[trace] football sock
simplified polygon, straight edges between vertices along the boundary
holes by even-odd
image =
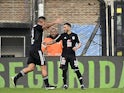
[[[63,74],[62,75],[63,79],[63,83],[64,85],[67,84],[67,73],[66,75],[67,71],[68,70],[63,70]]]
[[[44,77],[43,78],[45,86],[49,86],[48,80],[48,76]]]
[[[21,71],[14,77],[16,80],[25,75],[26,74],[22,71]]]
[[[80,74],[79,70],[76,70],[75,72],[78,78],[81,85],[83,85],[83,79],[81,73]]]

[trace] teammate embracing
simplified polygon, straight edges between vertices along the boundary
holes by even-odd
[[[44,29],[46,29],[56,24],[57,24],[61,23],[61,19],[59,18],[55,20],[56,21],[50,23],[46,23],[46,18],[44,16],[40,16],[42,17],[39,17],[37,21],[37,25],[33,27],[32,32],[32,42],[33,40],[29,53],[29,57],[27,62],[28,66],[20,71],[17,75],[11,78],[12,82],[14,85],[15,87],[17,83],[17,81],[18,79],[23,76],[29,72],[33,71],[34,70],[36,65],[39,65],[41,68],[42,76],[45,84],[45,88],[48,89],[55,89],[56,87],[57,86],[53,86],[49,84],[48,79],[47,69],[44,57],[42,54],[43,54],[41,50],[42,38],[43,33]]]
[[[71,24],[69,23],[65,23],[63,27],[64,33],[63,33],[60,35],[55,39],[51,42],[45,44],[52,44],[56,42],[60,42],[58,41],[62,40],[63,48],[61,57],[61,61],[60,68],[61,68],[63,72],[62,71],[63,83],[63,85],[64,83],[63,88],[66,89],[68,88],[67,81],[67,76],[68,64],[70,61],[71,68],[74,69],[75,72],[79,80],[81,87],[81,89],[85,89],[84,86],[83,79],[78,67],[78,61],[76,59],[75,51],[81,47],[81,44],[78,38],[77,34],[71,32]]]

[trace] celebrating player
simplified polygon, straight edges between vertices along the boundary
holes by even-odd
[[[18,79],[23,76],[29,72],[33,71],[36,65],[39,65],[41,68],[41,70],[43,78],[45,84],[45,88],[48,89],[55,89],[56,87],[57,86],[53,86],[49,84],[48,79],[47,69],[44,57],[43,57],[41,49],[42,37],[42,36],[44,29],[46,29],[56,24],[57,24],[61,23],[61,19],[59,18],[54,21],[55,22],[50,23],[46,23],[46,18],[42,16],[40,17],[39,17],[37,21],[37,25],[33,27],[32,32],[32,42],[33,40],[29,53],[29,57],[27,62],[28,66],[20,71],[17,75],[11,78],[12,82],[14,85],[15,87],[17,83],[17,81]]]
[[[81,87],[81,89],[85,89],[84,86],[83,79],[78,67],[78,61],[76,59],[75,51],[81,47],[81,44],[78,38],[77,34],[71,32],[71,24],[69,23],[65,23],[63,27],[64,33],[63,33],[60,35],[55,39],[51,42],[47,43],[43,43],[45,44],[49,44],[47,45],[52,44],[56,42],[60,42],[58,41],[62,40],[63,48],[61,57],[61,61],[60,68],[62,69],[63,73],[62,75],[63,79],[63,88],[66,89],[68,88],[67,81],[67,76],[68,64],[70,61],[71,68],[74,69],[75,72],[79,80]]]

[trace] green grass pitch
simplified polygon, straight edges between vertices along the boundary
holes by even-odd
[[[58,88],[54,90],[46,90],[43,88],[39,89],[41,88],[0,88],[0,93],[124,93],[124,88],[89,88],[85,90],[81,90],[80,88],[70,88],[66,90],[59,88]]]

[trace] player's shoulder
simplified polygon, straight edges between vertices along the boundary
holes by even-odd
[[[35,27],[38,25],[36,24],[34,25],[32,26]]]
[[[78,35],[76,33],[73,32],[70,34],[74,35]]]
[[[67,35],[67,33],[62,33],[61,36]]]
[[[37,24],[33,26],[33,28],[40,29],[42,29],[42,26]]]

